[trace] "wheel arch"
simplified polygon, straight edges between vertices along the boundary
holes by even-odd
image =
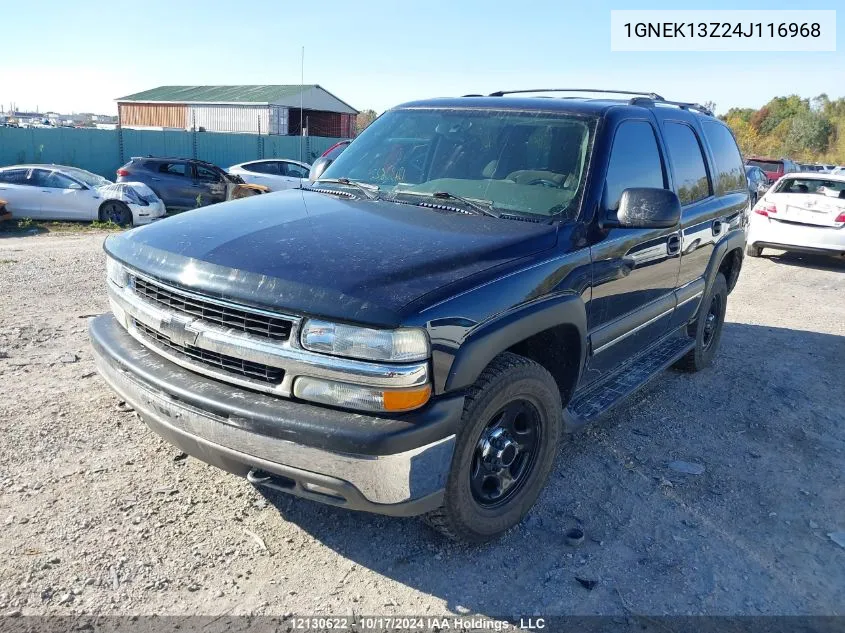
[[[579,294],[567,293],[529,303],[506,313],[474,330],[463,343],[450,369],[445,385],[445,391],[463,389],[473,384],[493,359],[503,352],[512,352],[535,361],[551,373],[558,385],[564,403],[575,389],[586,357],[586,308]]]
[[[705,273],[706,291],[710,289],[717,273],[722,272],[725,276],[728,283],[728,291],[732,291],[737,281],[742,265],[744,254],[744,248],[746,244],[746,235],[744,231],[737,230],[729,234],[725,239],[718,243],[712,254]]]

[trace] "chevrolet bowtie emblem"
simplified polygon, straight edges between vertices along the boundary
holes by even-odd
[[[185,319],[170,317],[161,321],[160,332],[169,339],[173,343],[182,347],[191,346],[195,344],[198,333],[189,327],[193,319]]]

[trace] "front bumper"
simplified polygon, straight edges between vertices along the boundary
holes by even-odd
[[[160,219],[166,215],[166,210],[164,202],[161,201],[144,206],[133,204],[128,204],[133,215],[133,226],[140,226],[148,224],[156,220]]]
[[[819,253],[841,254],[845,253],[845,227],[817,226],[787,222],[769,218],[758,214],[752,214],[750,224],[748,240],[749,245],[775,248],[780,250]]]
[[[183,451],[206,462],[249,479],[255,483],[328,504],[389,515],[408,516],[428,512],[441,504],[463,406],[463,397],[441,398],[418,411],[391,418],[345,412],[249,391],[195,374],[153,353],[127,333],[109,313],[92,320],[89,329],[97,368],[113,389],[136,410],[150,428]]]

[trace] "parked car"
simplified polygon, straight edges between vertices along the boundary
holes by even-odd
[[[746,165],[755,166],[763,170],[770,182],[773,183],[785,174],[798,172],[800,170],[797,164],[786,158],[777,159],[760,157],[751,157],[746,160]]]
[[[8,210],[17,217],[44,220],[88,220],[111,221],[122,226],[146,224],[165,215],[165,205],[152,190],[142,183],[133,181],[116,184],[96,174],[77,168],[58,165],[32,164],[0,168],[0,196],[6,200]]]
[[[768,178],[763,170],[758,167],[746,165],[745,169],[749,192],[751,206],[755,205],[760,196],[764,195],[770,186]]]
[[[253,484],[337,506],[393,515],[425,514],[429,523],[452,537],[475,541],[491,539],[519,522],[534,504],[552,469],[561,435],[595,421],[670,365],[694,372],[709,365],[718,349],[728,298],[742,267],[749,198],[741,155],[730,129],[698,105],[663,101],[653,94],[618,99],[514,97],[502,91],[489,96],[418,101],[391,109],[371,125],[332,163],[314,187],[218,205],[204,213],[174,218],[106,240],[108,290],[113,312],[90,321],[90,335],[99,372],[149,426],[184,452],[246,478]]]
[[[352,140],[341,140],[330,147],[312,164],[308,177],[310,182],[314,182],[337,157],[351,144]]]
[[[155,192],[169,209],[191,209],[241,197],[254,193],[265,193],[268,188],[254,184],[247,185],[239,176],[227,174],[223,169],[211,163],[195,159],[146,157],[135,157],[117,170],[117,182],[142,182]]]
[[[227,169],[228,173],[239,177],[247,183],[252,183],[267,186],[270,191],[276,191],[300,187],[303,183],[307,183],[308,175],[311,165],[297,161],[285,159],[262,159],[232,166]]]
[[[841,255],[845,255],[845,175],[819,174],[792,174],[781,178],[756,204],[751,215],[746,253],[752,257],[760,257],[765,247],[788,251]]]

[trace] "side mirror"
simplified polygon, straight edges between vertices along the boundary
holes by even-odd
[[[321,177],[328,167],[332,164],[333,160],[328,157],[321,157],[315,160],[310,169],[308,176],[309,181],[312,183]]]
[[[624,228],[670,228],[675,226],[679,223],[681,215],[681,207],[680,202],[676,194],[670,190],[659,188],[630,188],[623,191],[615,219],[606,225]]]

